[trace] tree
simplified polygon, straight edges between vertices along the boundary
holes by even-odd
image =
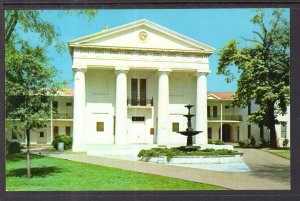
[[[243,108],[247,107],[252,101],[261,107],[249,116],[249,121],[260,126],[266,126],[270,131],[270,147],[277,148],[275,124],[278,124],[277,116],[286,114],[287,108],[289,104],[289,90],[290,80],[289,76],[290,64],[290,54],[289,49],[290,45],[289,36],[289,23],[284,16],[284,10],[280,9],[274,9],[271,15],[271,19],[267,22],[266,14],[260,9],[251,20],[252,23],[258,26],[258,30],[253,31],[254,37],[251,39],[244,39],[249,45],[238,49],[238,42],[234,40],[229,41],[218,53],[219,57],[217,73],[225,75],[227,82],[232,82],[235,78],[231,68],[236,66],[240,74],[237,84],[237,90],[235,94],[233,104]]]
[[[45,44],[45,46],[51,45],[54,41],[56,42],[55,46],[58,51],[61,51],[64,47],[64,43],[59,39],[60,33],[56,29],[54,25],[44,20],[41,15],[43,11],[39,10],[7,10],[5,13],[5,43],[12,42],[14,37],[18,35],[16,31],[22,31],[25,33],[29,32],[38,33],[40,37],[41,42]],[[89,22],[98,14],[97,10],[78,10],[76,12],[78,16],[83,15],[87,16]],[[70,10],[60,12],[60,16],[63,14],[68,14],[68,15],[72,14],[72,10]]]
[[[44,127],[47,122],[43,119],[49,118],[50,107],[49,96],[56,93],[61,83],[55,79],[57,72],[55,68],[46,64],[49,60],[45,54],[45,48],[55,42],[56,51],[60,52],[64,49],[65,43],[60,40],[60,35],[55,26],[43,19],[41,15],[43,11],[35,10],[9,10],[5,12],[5,59],[6,76],[5,80],[6,88],[6,117],[19,120],[24,123],[27,138],[27,177],[30,178],[30,131],[34,128]],[[20,36],[20,32],[31,32],[39,34],[42,47],[33,48],[25,41]],[[78,10],[76,15],[86,15],[89,21],[99,13],[95,10]],[[71,14],[72,11],[62,11],[60,14]]]
[[[19,50],[12,47],[6,49],[6,78],[5,76],[6,92],[5,96],[6,104],[6,118],[17,119],[22,123],[24,123],[27,142],[27,177],[30,178],[30,131],[34,128],[38,128],[45,127],[45,125],[50,116],[50,101],[49,96],[56,93],[61,83],[56,80],[55,79],[57,72],[55,68],[47,64],[48,59],[45,55],[45,50],[39,47],[33,48],[29,46],[27,42],[23,42]]]

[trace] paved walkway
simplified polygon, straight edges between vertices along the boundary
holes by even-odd
[[[244,159],[246,163],[253,171],[244,173],[223,172],[183,167],[168,165],[150,163],[138,161],[131,161],[90,156],[83,153],[61,152],[51,152],[41,151],[42,155],[58,158],[81,162],[117,168],[134,171],[164,176],[198,182],[210,184],[236,190],[290,190],[290,161],[266,152],[255,149],[236,149],[239,151],[244,153]]]

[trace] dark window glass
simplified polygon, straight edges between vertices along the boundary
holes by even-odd
[[[59,127],[58,126],[54,126],[53,131],[54,138],[56,136],[58,136],[59,131]]]
[[[286,122],[281,122],[281,138],[286,138],[286,134],[287,124]]]
[[[70,136],[71,134],[71,127],[70,126],[66,126],[65,128],[65,132],[67,136]]]
[[[207,117],[211,117],[211,110],[210,106],[207,106]]]
[[[144,117],[134,116],[136,117],[132,117],[132,121],[145,121],[145,117]]]
[[[53,101],[52,103],[53,111],[57,112],[58,110],[58,101]]]
[[[131,102],[131,106],[132,105],[134,106],[138,104],[138,80],[136,79],[131,79],[131,100],[132,98]]]
[[[212,139],[212,128],[210,127],[208,127],[208,139]]]
[[[104,130],[104,122],[96,122],[96,131],[99,132],[103,132]]]
[[[146,79],[140,79],[140,104],[141,106],[145,106],[146,104]]]
[[[213,106],[213,117],[217,117],[217,106]]]
[[[66,102],[66,106],[72,106],[72,103],[68,102],[67,104]]]
[[[44,132],[42,131],[41,130],[40,135],[41,138],[44,137]]]
[[[264,127],[262,126],[260,126],[260,138],[264,138]]]
[[[251,138],[251,125],[248,125],[248,138]]]
[[[172,132],[179,132],[179,123],[177,122],[173,122],[172,125]]]
[[[229,109],[231,107],[229,106],[225,106],[225,109]]]

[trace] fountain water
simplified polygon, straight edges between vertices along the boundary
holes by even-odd
[[[191,118],[195,116],[196,115],[191,114],[190,111],[191,108],[195,106],[189,104],[184,107],[188,108],[188,114],[186,115],[182,115],[185,116],[188,120],[187,124],[188,128],[187,127],[186,131],[179,131],[178,133],[182,134],[183,135],[187,136],[187,141],[186,148],[190,149],[194,148],[193,145],[193,136],[203,132],[204,131],[194,131],[192,128],[191,122]]]

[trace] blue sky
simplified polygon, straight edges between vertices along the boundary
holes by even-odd
[[[241,37],[249,38],[253,37],[252,31],[258,28],[250,23],[250,19],[255,15],[255,9],[152,9],[132,10],[100,10],[97,16],[89,23],[86,16],[82,16],[78,17],[75,13],[71,16],[65,15],[58,17],[58,11],[43,11],[43,18],[53,24],[61,34],[61,39],[66,42],[86,35],[95,33],[100,31],[105,27],[111,28],[142,19],[147,19],[167,28],[211,46],[215,48],[216,52],[231,40],[235,39],[241,42],[241,46],[246,44]],[[216,74],[218,58],[215,52],[210,58],[210,68],[211,72],[208,76],[208,91],[235,91],[237,86],[235,81],[231,83],[226,83],[223,76]],[[47,55],[53,59],[49,62],[61,71],[60,78],[68,81],[72,80],[72,63],[70,54],[67,50],[60,55],[51,46],[47,50]],[[32,44],[38,44],[39,40],[37,36],[33,34],[27,34],[26,38],[30,38]],[[286,16],[289,17],[289,10],[286,10]],[[72,82],[67,86],[74,87]]]

